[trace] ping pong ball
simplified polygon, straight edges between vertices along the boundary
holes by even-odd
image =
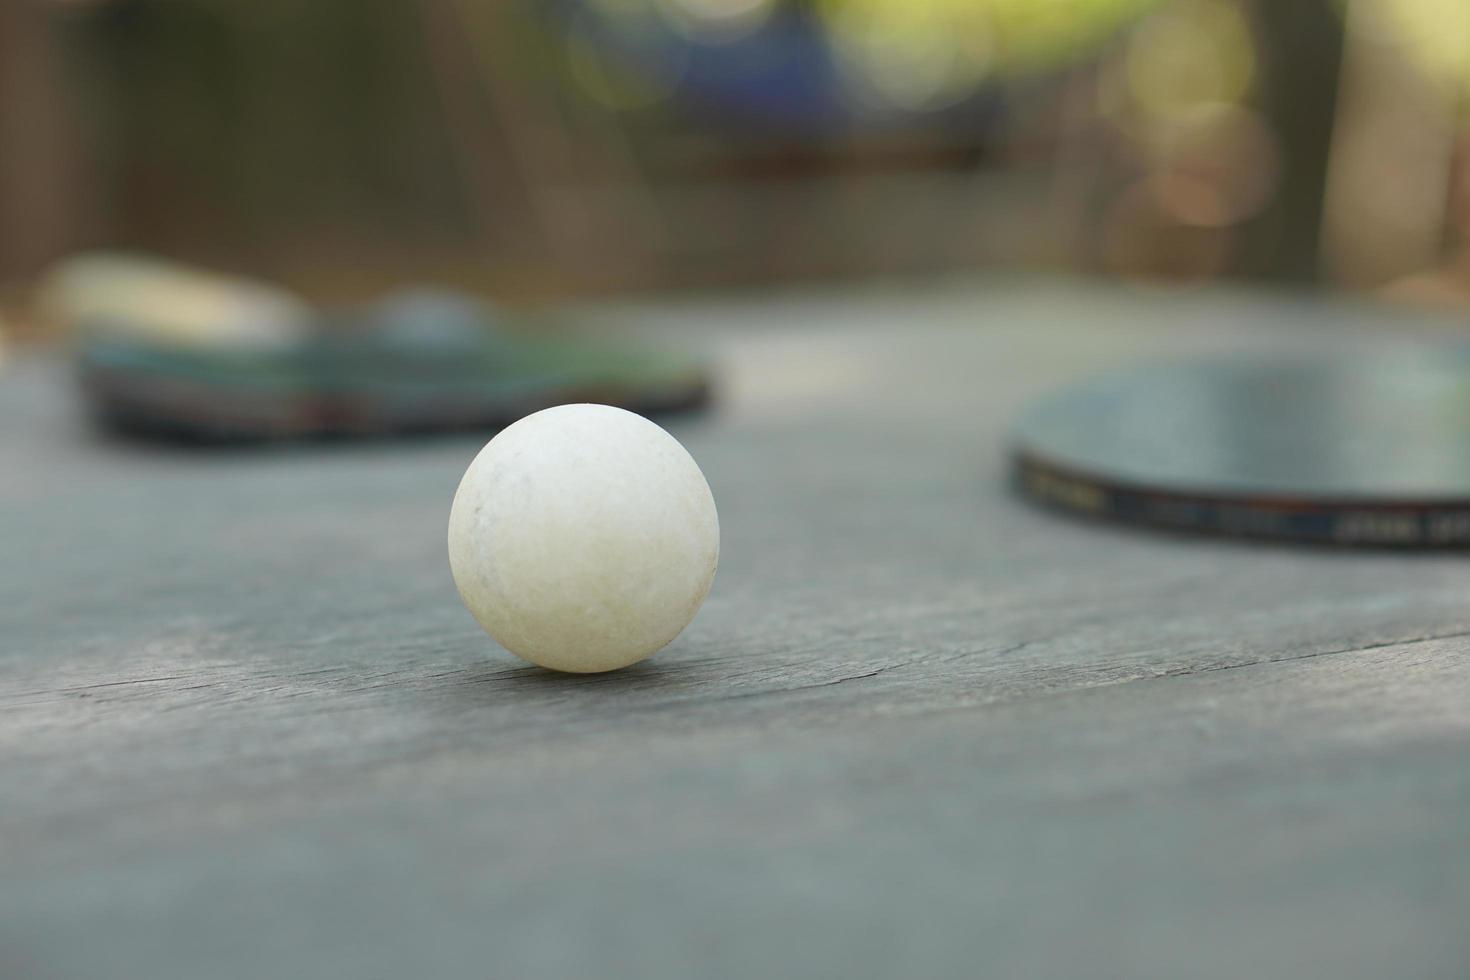
[[[701,470],[681,444],[658,425],[634,413],[603,405],[579,404],[546,409],[523,418],[491,439],[470,464],[456,492],[449,519],[448,546],[451,572],[465,605],[486,631],[504,647],[527,661],[556,670],[582,673],[606,671],[637,663],[670,643],[692,619],[710,590],[718,561],[720,529],[713,497]]]

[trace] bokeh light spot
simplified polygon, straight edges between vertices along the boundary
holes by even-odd
[[[1220,0],[1188,0],[1164,8],[1139,27],[1130,40],[1124,69],[1129,92],[1135,105],[1147,113],[1164,116],[1186,112],[1200,103],[1235,103],[1247,95],[1255,75],[1254,41],[1250,27],[1238,7]]]

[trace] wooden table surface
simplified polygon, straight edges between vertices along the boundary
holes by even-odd
[[[106,443],[87,431],[57,365],[29,358],[0,371],[0,978],[349,978],[1190,977],[1455,978],[1470,973],[1470,556],[1299,550],[1118,530],[1038,513],[1007,491],[1003,452],[1008,421],[1027,398],[1101,367],[1179,352],[1410,343],[1454,329],[1385,310],[1229,292],[1158,296],[1066,283],[980,283],[619,306],[595,316],[710,349],[722,368],[720,408],[670,426],[704,467],[721,509],[723,560],[710,600],[689,630],[653,661],[610,676],[561,676],[525,666],[493,646],[458,603],[443,542],[449,499],[479,439],[208,454]]]

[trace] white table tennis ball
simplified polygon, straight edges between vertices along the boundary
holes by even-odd
[[[452,575],[466,606],[489,634],[522,659],[563,672],[600,672],[627,666],[650,656],[675,638],[699,610],[713,581],[719,554],[718,518],[712,494],[697,464],[679,442],[657,425],[633,413],[603,405],[579,404],[551,408],[525,417],[496,435],[471,462],[454,497],[447,532]]]

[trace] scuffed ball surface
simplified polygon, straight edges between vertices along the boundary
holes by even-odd
[[[693,457],[669,433],[641,416],[608,406],[584,404],[555,407],[525,417],[495,436],[471,462],[454,498],[447,532],[452,574],[466,606],[488,633],[513,653],[530,662],[561,671],[596,672],[621,668],[646,658],[671,642],[699,610],[713,581],[719,554],[718,519],[712,493]]]

